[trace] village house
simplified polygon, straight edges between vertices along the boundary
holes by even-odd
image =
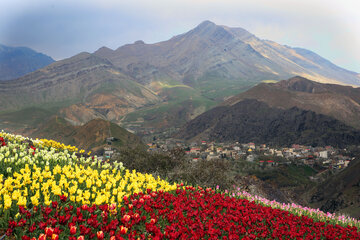
[[[321,151],[320,153],[319,151],[319,156],[320,158],[324,158],[327,159],[328,157],[328,151]]]
[[[275,150],[274,154],[276,155],[274,156],[283,157],[284,157],[283,152],[280,150]]]
[[[109,159],[114,154],[114,150],[111,149],[111,147],[105,147],[104,150],[104,154],[105,158]]]
[[[248,142],[248,147],[251,149],[256,149],[255,143],[250,142],[249,144]]]
[[[190,153],[195,154],[199,154],[201,149],[199,148],[201,147],[193,147],[190,149]]]

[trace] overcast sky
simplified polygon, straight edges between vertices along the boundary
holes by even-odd
[[[142,39],[147,43],[152,43],[169,39],[173,36],[186,32],[205,20],[210,20],[217,24],[232,27],[242,27],[261,38],[271,40],[294,47],[302,47],[313,51],[317,53],[338,65],[353,71],[360,72],[360,0],[227,0],[131,0],[127,1],[119,0],[0,0],[0,43],[12,46],[26,46],[49,55],[57,60],[69,57],[83,51],[92,52],[103,46],[115,49],[122,45]]]

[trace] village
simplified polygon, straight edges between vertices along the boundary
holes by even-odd
[[[330,169],[340,170],[346,168],[355,157],[351,157],[351,154],[345,149],[337,149],[331,146],[319,147],[303,146],[305,145],[294,144],[290,147],[276,148],[270,147],[266,144],[244,143],[234,142],[236,143],[219,143],[203,141],[199,142],[195,142],[188,144],[182,141],[173,139],[155,141],[147,144],[149,152],[167,152],[174,148],[181,148],[185,150],[186,156],[194,161],[201,159],[205,160],[220,159],[243,160],[265,166],[270,167],[275,167],[282,164],[289,164],[293,163],[298,164],[303,164],[311,166],[317,165],[317,166]]]

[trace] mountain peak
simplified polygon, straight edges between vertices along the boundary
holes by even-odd
[[[133,43],[135,44],[144,44],[146,43],[142,40],[138,40]]]
[[[8,80],[15,79],[38,69],[46,66],[54,62],[52,58],[44,54],[31,49],[27,47],[15,47],[7,46],[0,44],[0,80]]]
[[[113,53],[113,50],[105,46],[102,47],[98,49],[98,50],[94,52],[94,55],[101,56],[107,56]]]
[[[214,23],[210,21],[206,20],[201,23],[196,27],[192,30],[195,32],[203,33],[210,32],[217,28],[218,27],[220,27]]]
[[[312,81],[306,78],[300,76],[296,76],[291,78],[290,79],[281,81],[275,84],[276,85],[282,88],[287,89],[293,91],[303,92],[312,93],[317,93],[324,92],[328,91],[327,86],[328,85],[321,84],[317,82]]]
[[[208,20],[206,20],[202,22],[195,28],[204,28],[217,26],[216,24]]]
[[[234,36],[232,32],[222,26],[217,25],[214,23],[210,21],[206,20],[200,24],[195,28],[189,32],[190,36],[194,34],[204,39],[210,39],[214,42],[225,41],[225,42],[230,40],[234,38]]]

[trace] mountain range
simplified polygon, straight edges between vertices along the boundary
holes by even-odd
[[[229,99],[220,105],[222,106],[233,105],[245,99],[256,99],[267,104],[272,107],[278,107],[284,109],[288,109],[296,107],[332,117],[346,124],[355,128],[360,129],[360,122],[357,120],[360,119],[360,88],[356,88],[352,87],[333,84],[323,84],[309,80],[305,78],[297,76],[287,80],[280,81],[276,83],[261,83],[245,92],[237,95]]]
[[[296,107],[284,110],[279,108],[271,107],[264,103],[253,99],[246,99],[231,106],[216,107],[202,114],[188,123],[181,129],[176,137],[192,141],[197,140],[206,140],[220,142],[245,142],[266,143],[272,146],[290,146],[295,143],[298,144],[316,146],[324,146],[329,145],[339,147],[343,147],[354,144],[360,144],[360,131],[348,126],[333,118],[310,111],[300,109]]]
[[[281,81],[277,83],[262,83],[245,92],[231,98],[214,108],[204,113],[187,123],[175,137],[191,140],[200,140],[222,141],[267,143],[278,146],[286,146],[294,143],[317,146],[330,145],[340,147],[355,144],[360,144],[360,127],[357,120],[360,115],[359,99],[360,95],[360,88],[356,88],[330,84],[322,84],[300,77],[295,77],[285,81]]]
[[[4,81],[0,83],[0,92],[3,99],[8,99],[0,106],[0,110],[16,109],[20,109],[28,107],[40,107],[45,109],[54,108],[66,108],[60,110],[59,114],[64,114],[72,123],[77,124],[85,123],[92,119],[102,117],[109,120],[116,120],[126,113],[130,112],[134,109],[149,104],[159,102],[160,98],[152,91],[135,81],[130,77],[121,73],[110,63],[106,60],[88,53],[80,53],[74,57],[53,63],[43,68],[18,79],[10,81]]]
[[[176,36],[166,41],[150,44],[140,41],[122,46],[115,50],[103,47],[93,53],[81,53],[70,58],[58,61],[24,76],[13,80],[0,82],[0,91],[2,102],[0,106],[0,118],[5,114],[30,108],[42,109],[58,115],[75,125],[84,124],[92,119],[99,118],[112,121],[128,128],[137,129],[147,127],[162,129],[181,126],[186,122],[226,100],[264,81],[278,81],[299,75],[318,82],[348,85],[360,85],[360,78],[358,74],[338,67],[325,59],[308,50],[284,46],[268,40],[263,40],[241,28],[233,28],[217,25],[209,21],[205,21],[190,31]]]
[[[202,88],[206,93],[206,88],[217,85],[220,79],[225,89],[246,82],[258,82],[264,80],[278,80],[287,79],[295,75],[301,75],[322,82],[328,82],[359,85],[360,81],[358,74],[338,67],[316,54],[308,50],[283,46],[274,42],[260,39],[242,28],[232,28],[217,25],[209,21],[205,21],[189,32],[174,37],[169,40],[153,44],[146,44],[140,41],[120,47],[114,51],[104,47],[93,53],[108,60],[136,79],[140,83],[148,85],[156,85],[156,81],[176,81],[195,88]],[[209,91],[206,95],[213,96]]]
[[[37,52],[29,48],[25,47],[11,47],[0,44],[0,81],[13,79],[17,78],[53,63],[54,61],[52,58],[42,53]]]

